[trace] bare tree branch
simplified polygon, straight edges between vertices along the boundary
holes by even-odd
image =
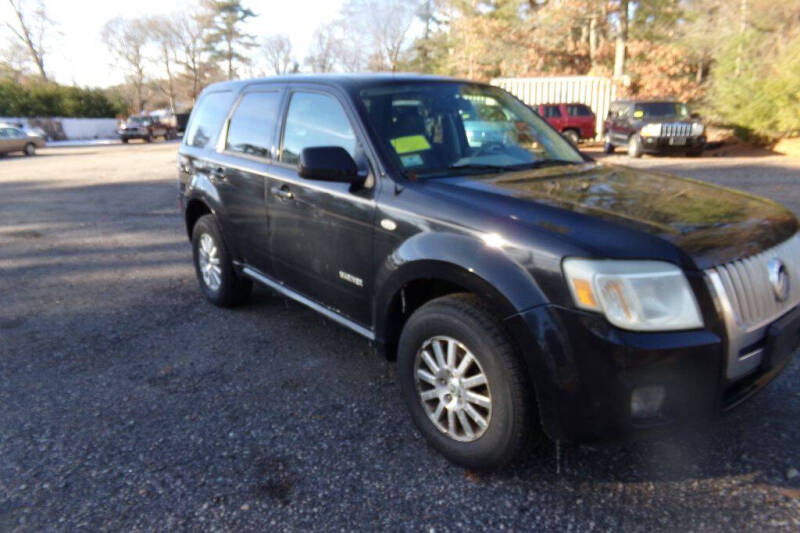
[[[141,112],[144,104],[145,67],[146,63],[145,48],[149,39],[147,28],[142,19],[126,19],[119,16],[108,21],[103,28],[101,36],[103,40],[115,56],[123,62],[128,78],[134,86],[135,92],[135,107],[137,112]]]
[[[36,66],[42,79],[47,82],[48,78],[44,68],[44,58],[45,54],[44,41],[46,30],[52,27],[53,23],[47,16],[44,3],[39,0],[32,12],[25,12],[22,0],[8,0],[17,18],[18,28],[9,22],[5,23],[17,39],[23,43]]]
[[[295,63],[292,54],[292,45],[288,36],[284,35],[274,35],[266,38],[262,45],[262,51],[271,70],[277,75],[289,73],[293,68]]]

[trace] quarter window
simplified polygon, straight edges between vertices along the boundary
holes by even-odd
[[[223,122],[228,112],[233,95],[228,91],[208,93],[202,98],[193,114],[189,128],[185,138],[188,146],[203,148],[213,146]]]
[[[280,105],[280,92],[258,92],[248,93],[243,96],[230,121],[226,144],[226,150],[233,152],[265,158],[270,158],[272,143]]]
[[[328,146],[340,146],[349,152],[351,156],[355,156],[356,141],[354,132],[340,103],[331,96],[319,93],[311,93],[295,92],[292,97],[287,115],[280,161],[290,164],[297,164],[302,150],[309,147]]]
[[[545,108],[545,117],[548,118],[556,118],[561,117],[561,113],[559,108],[556,106],[548,106],[546,107]]]
[[[592,112],[590,108],[585,105],[567,105],[567,111],[570,116],[591,116]]]

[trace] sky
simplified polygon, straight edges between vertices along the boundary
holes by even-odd
[[[187,0],[45,0],[49,16],[57,25],[55,33],[50,38],[50,52],[45,58],[45,71],[59,83],[86,86],[108,87],[123,81],[123,72],[116,67],[114,58],[108,53],[100,38],[102,28],[106,21],[116,16],[131,17],[178,12],[195,3]],[[292,41],[294,54],[301,63],[310,45],[312,34],[318,26],[336,17],[344,0],[245,0],[244,5],[260,15],[248,23],[246,30],[260,39],[265,36],[280,33],[287,34]],[[7,2],[3,1],[0,5],[0,21],[12,20],[14,16]]]

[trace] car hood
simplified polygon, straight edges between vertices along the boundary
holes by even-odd
[[[699,120],[691,118],[691,117],[675,115],[666,115],[664,116],[647,116],[641,117],[634,119],[638,122],[642,124],[655,123],[677,123],[675,122],[685,123],[700,122]]]
[[[677,247],[691,258],[697,267],[702,269],[760,252],[789,238],[798,230],[798,221],[791,211],[773,201],[707,183],[660,173],[642,171],[623,167],[589,164],[509,173],[496,176],[473,176],[436,180],[442,187],[478,189],[488,194],[545,206],[577,214],[572,221],[581,227],[569,233],[573,236],[591,227],[594,233],[619,227],[656,237]],[[531,222],[542,228],[542,213],[534,209],[525,209]],[[587,217],[609,223],[594,227],[586,222]],[[563,227],[565,217],[558,216],[558,223]]]

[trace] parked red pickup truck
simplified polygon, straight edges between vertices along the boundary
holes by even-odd
[[[567,104],[547,104],[539,105],[534,108],[548,123],[560,132],[574,144],[577,144],[580,139],[591,139],[595,137],[596,133],[596,116],[588,105],[576,103],[569,103]]]

